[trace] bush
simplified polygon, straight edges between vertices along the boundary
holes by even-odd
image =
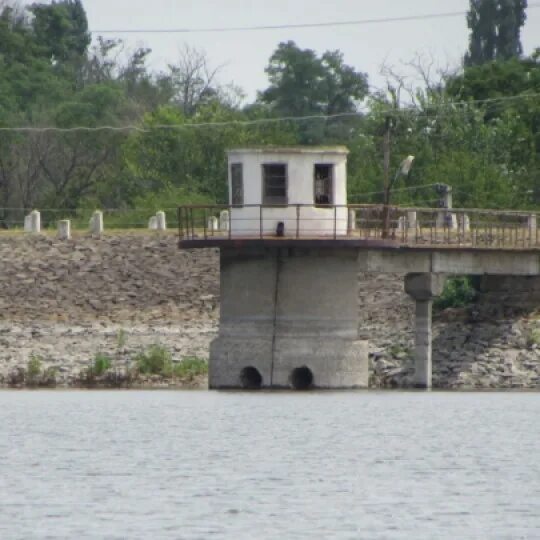
[[[31,387],[36,386],[56,386],[56,378],[57,370],[51,367],[44,370],[42,368],[42,362],[40,357],[36,356],[32,356],[27,364],[26,370],[21,370],[20,373],[24,373],[24,381],[26,385]]]
[[[173,374],[176,377],[192,381],[195,377],[205,375],[208,373],[208,365],[205,360],[195,357],[184,357],[182,361],[174,366]]]
[[[92,369],[94,375],[98,377],[102,375],[111,368],[112,362],[111,358],[101,353],[97,353],[94,359],[94,363]]]
[[[472,283],[472,279],[468,277],[456,277],[447,279],[443,292],[434,302],[434,306],[437,310],[441,310],[452,307],[453,308],[466,307],[476,300],[477,293]]]
[[[157,345],[152,345],[144,352],[138,354],[135,358],[135,360],[139,373],[144,374],[155,374],[169,376],[171,373],[172,359],[171,355],[164,347]]]
[[[32,386],[39,384],[41,376],[41,361],[39,357],[32,356],[27,364],[26,375],[26,380],[27,384]]]
[[[527,337],[527,345],[530,347],[534,345],[538,346],[539,344],[540,346],[540,328],[534,328],[529,331],[529,333]]]

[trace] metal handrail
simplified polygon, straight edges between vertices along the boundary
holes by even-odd
[[[539,215],[537,211],[464,208],[439,208],[386,206],[379,204],[330,204],[318,205],[297,203],[284,205],[270,204],[248,204],[242,205],[212,204],[183,205],[178,208],[179,236],[184,240],[206,240],[235,239],[244,237],[262,239],[276,237],[276,231],[269,230],[268,221],[278,219],[284,223],[287,237],[296,239],[324,237],[334,239],[382,239],[392,244],[411,245],[433,245],[464,246],[540,248],[537,226]],[[220,230],[214,227],[218,212],[228,211],[227,226]],[[244,209],[259,209],[251,215],[243,216],[238,211],[233,218],[234,211]],[[265,210],[283,210],[283,216],[265,216]],[[390,217],[388,224],[383,220],[385,208]],[[307,208],[317,210],[317,214],[302,211]],[[213,219],[211,228],[209,218]]]

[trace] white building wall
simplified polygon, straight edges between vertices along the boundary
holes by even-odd
[[[244,207],[231,209],[231,236],[259,236],[262,225],[263,234],[274,234],[279,222],[283,222],[285,226],[285,237],[308,236],[343,235],[347,233],[346,164],[347,150],[295,149],[291,151],[237,150],[229,151],[229,197],[231,197],[230,165],[234,163],[243,163]],[[261,209],[263,189],[263,164],[287,164],[287,182],[288,206],[275,208],[265,207]],[[314,168],[316,164],[324,164],[333,165],[333,205],[343,205],[342,208],[323,208],[314,206]],[[297,209],[296,205],[307,205]],[[296,214],[299,210],[299,220]]]

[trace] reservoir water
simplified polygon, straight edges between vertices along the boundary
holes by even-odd
[[[540,538],[540,393],[345,392],[323,393],[238,393],[163,391],[72,391],[0,391],[0,539],[132,539],[322,539]]]

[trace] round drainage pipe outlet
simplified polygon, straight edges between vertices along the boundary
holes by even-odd
[[[260,373],[256,368],[252,366],[247,367],[243,368],[240,374],[240,381],[242,388],[247,389],[260,389],[262,385],[262,377]]]
[[[311,370],[307,366],[303,366],[294,369],[291,374],[291,383],[293,388],[297,390],[306,390],[312,387],[314,378]]]

